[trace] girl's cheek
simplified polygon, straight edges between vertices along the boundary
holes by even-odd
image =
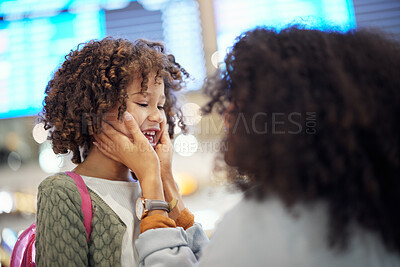
[[[134,108],[132,104],[129,108],[129,106],[127,106],[127,111],[131,113],[134,118],[137,122],[140,127],[143,124],[145,115],[144,117],[143,111],[138,108]]]
[[[133,114],[132,114],[134,118],[137,122],[140,127],[143,123],[143,120],[141,120],[141,116],[139,114],[135,113]]]

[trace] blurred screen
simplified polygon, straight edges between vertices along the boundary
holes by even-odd
[[[81,12],[74,14],[69,12],[63,11],[50,17],[26,18],[8,21],[4,20],[0,21],[0,41],[1,45],[0,56],[0,118],[35,115],[41,108],[42,101],[44,97],[44,90],[51,74],[62,61],[65,55],[78,44],[94,38],[100,38],[105,35],[103,26],[104,22],[104,12],[99,10]]]
[[[235,38],[243,32],[251,29],[259,25],[264,25],[271,28],[280,29],[292,24],[301,24],[311,28],[326,29],[334,28],[341,31],[345,31],[355,28],[356,24],[352,0],[248,0],[244,1],[236,0],[214,0],[214,6],[217,36],[217,42],[219,54],[219,60],[222,61],[228,48],[232,46]]]
[[[196,90],[200,88],[205,76],[205,67],[198,7],[197,1],[193,0],[174,1],[174,4],[166,5],[160,1],[144,0],[140,1],[120,0],[10,0],[0,1],[0,119],[35,115],[41,110],[46,85],[54,72],[63,61],[66,54],[80,43],[93,39],[100,39],[108,35],[126,38],[132,40],[139,38],[153,39],[165,42],[167,47],[176,57],[177,61],[190,73],[192,78],[188,84],[189,90]]]

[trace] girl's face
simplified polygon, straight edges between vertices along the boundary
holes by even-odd
[[[149,79],[147,91],[141,93],[141,85],[142,79],[135,79],[127,88],[128,99],[126,99],[127,111],[133,115],[143,133],[149,141],[153,148],[154,148],[160,139],[162,133],[166,126],[166,116],[163,108],[165,103],[164,84],[162,79],[155,80],[155,74],[149,75]],[[124,124],[119,122],[117,118],[118,110],[118,106],[109,111],[112,120],[108,120],[105,116],[105,120],[113,126],[117,130],[132,138],[130,132],[125,128]]]

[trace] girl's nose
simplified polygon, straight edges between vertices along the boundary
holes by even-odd
[[[153,108],[151,112],[148,117],[149,120],[152,121],[159,123],[163,122],[162,110],[161,110],[157,108]]]

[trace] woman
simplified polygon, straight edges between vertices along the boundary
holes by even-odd
[[[362,31],[351,31],[344,33],[309,30],[292,27],[280,31],[258,28],[241,35],[225,59],[225,71],[208,84],[207,92],[211,99],[204,111],[209,112],[215,108],[224,114],[227,131],[224,160],[230,166],[229,179],[244,192],[245,198],[227,214],[217,228],[209,245],[202,249],[202,238],[186,241],[187,232],[170,224],[170,229],[155,229],[142,232],[136,242],[141,266],[269,266],[400,266],[400,214],[397,206],[400,201],[400,125],[398,121],[400,114],[400,44],[380,34]],[[197,244],[202,253],[198,261],[193,255],[191,244]],[[135,169],[135,157],[141,154],[132,154],[123,161]],[[145,225],[150,220],[157,221],[157,216],[168,216],[164,214],[148,217],[140,223]],[[130,121],[125,123],[130,130],[137,127]],[[162,239],[175,240],[174,248],[170,242],[160,243]],[[161,179],[154,179],[152,187],[158,187]],[[138,135],[132,144],[139,145],[141,139]],[[111,140],[104,148],[110,153],[109,146],[115,140]],[[182,243],[176,242],[174,235],[181,237]],[[150,242],[159,244],[151,247]]]

